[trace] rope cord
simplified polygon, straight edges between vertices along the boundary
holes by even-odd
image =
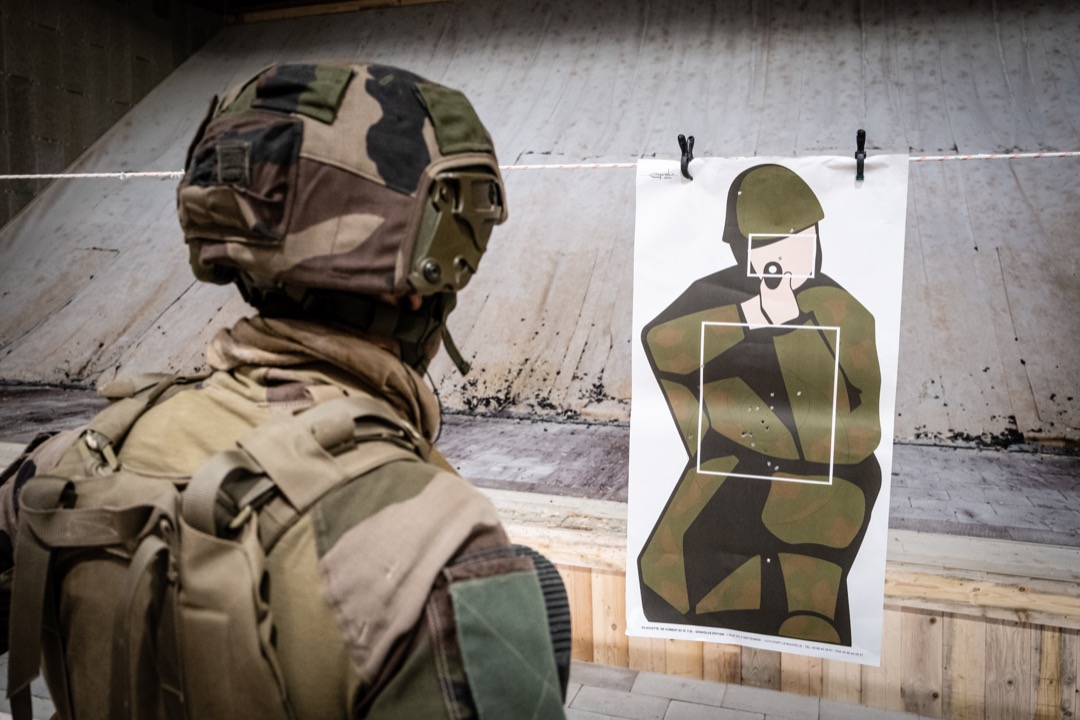
[[[182,178],[184,171],[144,171],[132,172],[122,171],[118,172],[25,174],[0,175],[0,181],[68,179],[117,179],[121,180],[149,178],[158,179]],[[1017,153],[999,153],[931,156],[910,156],[909,161],[913,163],[956,161],[991,160],[1043,159],[1058,158],[1080,158],[1080,151],[1054,152]],[[562,170],[633,169],[637,167],[637,162],[622,163],[527,164],[501,165],[500,169],[504,171],[535,170]]]

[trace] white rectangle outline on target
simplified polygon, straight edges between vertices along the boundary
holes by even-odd
[[[782,278],[785,273],[765,273],[763,268],[761,272],[754,273],[751,260],[751,251],[754,241],[758,239],[770,239],[779,238],[798,237],[800,233],[790,234],[762,233],[752,233],[747,237],[746,271],[747,277],[760,278]],[[816,277],[816,271],[812,269],[809,274],[791,274],[792,278],[812,279]],[[814,242],[814,246],[812,268],[815,268],[817,263],[817,237],[816,234],[811,238]]]
[[[696,469],[699,474],[821,485],[832,485],[833,479],[835,448],[837,391],[839,377],[840,327],[812,325],[806,326],[719,322],[701,322],[699,378],[699,403],[696,463]],[[755,329],[766,327],[776,327],[790,330],[819,331],[835,331],[836,339],[833,350],[834,366],[831,428],[829,462],[829,479],[827,483],[814,480],[710,471],[702,471],[701,466],[701,446],[703,434],[704,396],[704,348],[706,326],[722,326]]]

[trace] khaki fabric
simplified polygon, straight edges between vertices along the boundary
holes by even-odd
[[[393,346],[372,344],[311,323],[253,317],[217,335],[208,354],[214,373],[197,382],[184,381],[147,406],[145,381],[115,384],[106,391],[116,402],[89,424],[88,436],[56,436],[32,454],[56,477],[35,477],[32,463],[14,469],[40,498],[38,483],[73,489],[74,508],[54,499],[42,506],[72,532],[54,581],[59,588],[58,631],[41,632],[47,679],[61,718],[170,718],[181,712],[202,719],[248,717],[316,720],[371,716],[465,720],[479,718],[470,685],[483,679],[465,669],[450,595],[458,581],[532,571],[532,562],[511,548],[490,501],[456,474],[436,451],[428,464],[426,438],[438,430],[438,405],[413,372],[396,358]],[[521,592],[497,594],[484,600],[494,612],[537,630],[547,627],[543,599],[532,583],[523,604]],[[14,534],[14,481],[0,485],[0,530]],[[523,675],[504,685],[509,695],[537,697],[536,678]],[[36,672],[33,651],[21,652],[19,687],[25,687]],[[109,538],[88,549],[80,546],[79,533],[95,524]],[[276,492],[265,505],[252,492],[270,477]],[[503,666],[511,649],[494,643],[489,661]],[[97,451],[88,440],[96,432],[117,442]],[[396,429],[407,442],[364,440]],[[549,664],[550,638],[530,650]],[[14,593],[22,608],[36,591],[20,592],[17,573]],[[9,573],[0,582],[0,608],[7,599]],[[36,514],[24,508],[18,520],[25,527]],[[19,545],[51,552],[44,534],[40,543]],[[115,637],[131,647],[117,655]]]
[[[293,367],[320,360],[348,373],[332,378],[335,383],[352,386],[357,390],[376,396],[392,405],[429,440],[438,435],[439,419],[438,403],[419,375],[399,360],[394,353],[395,342],[372,336],[359,336],[355,330],[336,329],[325,325],[290,319],[273,319],[257,317],[237,322],[233,328],[219,332],[212,341],[207,352],[208,361],[215,370],[227,371],[246,365]]]
[[[283,536],[267,559],[267,570],[271,579],[270,606],[275,621],[277,654],[286,682],[288,698],[298,718],[316,720],[347,717],[353,696],[359,688],[359,674],[348,656],[338,620],[325,601],[322,590],[323,580],[317,561],[315,533],[310,517],[305,517]],[[287,583],[273,581],[286,576],[291,580]]]
[[[349,531],[321,557],[320,564],[326,578],[328,600],[341,616],[356,619],[355,624],[345,629],[350,652],[364,680],[373,680],[394,645],[420,618],[429,591],[440,570],[479,524],[496,529],[499,523],[494,509],[486,499],[477,493],[462,492],[462,478],[441,472],[433,478],[422,492],[406,501],[391,504]],[[364,554],[380,559],[379,563],[358,564],[354,558]]]

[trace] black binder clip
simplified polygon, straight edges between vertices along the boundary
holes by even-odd
[[[678,140],[681,151],[681,172],[684,177],[692,181],[693,179],[689,172],[689,163],[693,159],[694,136],[686,137],[680,133]]]
[[[864,165],[866,157],[865,146],[866,133],[864,129],[857,130],[857,150],[855,154],[856,164],[856,182],[864,181]]]

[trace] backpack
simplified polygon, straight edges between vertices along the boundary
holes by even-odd
[[[19,494],[20,514],[12,600],[8,691],[15,720],[31,718],[29,686],[44,659],[44,670],[59,716],[118,719],[252,717],[293,720],[273,642],[273,624],[267,600],[265,559],[279,538],[326,493],[392,462],[424,467],[431,446],[387,405],[374,397],[339,397],[258,426],[239,439],[235,447],[212,456],[188,479],[148,477],[121,466],[116,456],[128,432],[144,412],[200,378],[144,376],[104,392],[117,399],[89,423],[53,469],[26,482]],[[569,662],[569,616],[563,586],[551,564],[532,554],[561,656],[557,663],[564,690]]]

